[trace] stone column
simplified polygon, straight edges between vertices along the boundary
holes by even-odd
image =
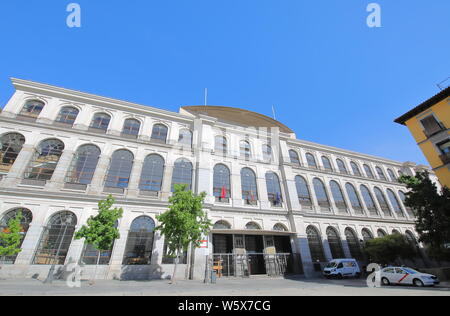
[[[327,238],[324,238],[323,237],[322,242],[325,258],[328,262],[329,261],[333,259],[333,257],[329,243]],[[323,235],[326,237],[326,233]]]
[[[117,279],[121,278],[122,270],[122,265],[129,231],[129,227],[125,228],[119,228],[120,238],[115,241],[113,250],[110,261],[110,265],[107,278],[110,279]]]
[[[24,92],[20,91],[16,91],[14,94],[5,106],[0,115],[4,117],[14,118],[18,114],[20,113],[24,104],[23,100],[24,96]]]
[[[41,223],[31,223],[28,230],[25,238],[21,246],[22,250],[18,255],[16,260],[15,265],[28,265],[32,264],[33,257],[36,250],[38,246],[42,233],[44,229],[44,225]]]
[[[93,178],[90,185],[89,186],[88,193],[90,194],[94,194],[98,195],[102,193],[103,192],[104,182],[105,177],[109,167],[110,161],[110,157],[105,155],[101,155],[98,162]]]
[[[20,182],[27,167],[33,157],[35,150],[34,146],[30,144],[25,144],[20,152],[11,168],[8,173],[6,177],[0,182],[0,186],[5,187],[12,187],[16,186]]]
[[[134,160],[132,169],[128,186],[127,192],[127,196],[130,197],[138,197],[140,179],[142,171],[143,165],[143,161],[141,160]]]
[[[54,190],[63,188],[65,177],[67,173],[74,156],[74,151],[72,150],[66,150],[68,149],[64,150],[60,158],[52,176],[51,180],[47,182],[46,187],[46,189]]]
[[[173,173],[174,166],[172,165],[166,165],[165,164],[164,169],[161,192],[161,197],[163,200],[167,200],[171,194],[172,177]]]
[[[48,124],[52,124],[56,117],[59,113],[59,102],[57,99],[51,98],[53,99],[49,99],[47,103],[42,110],[38,117],[36,121],[38,123]]]
[[[344,254],[346,258],[352,258],[352,253],[351,255],[350,249],[348,245],[348,243],[346,239],[341,239],[341,243],[343,248]],[[346,235],[342,236],[345,237],[345,236]]]
[[[317,274],[314,270],[311,254],[308,242],[306,235],[297,234],[295,242],[300,252],[305,277],[309,278],[313,277]]]

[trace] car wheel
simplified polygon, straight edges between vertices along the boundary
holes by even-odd
[[[390,281],[386,278],[383,277],[381,280],[383,286],[388,286],[390,285]]]
[[[419,287],[423,287],[424,285],[424,284],[421,280],[417,279],[414,279],[413,282],[414,286]]]
[[[342,280],[343,279],[343,275],[339,273],[337,276],[338,279]]]
[[[356,273],[355,276],[355,278],[359,279],[361,276],[361,274],[360,273]]]

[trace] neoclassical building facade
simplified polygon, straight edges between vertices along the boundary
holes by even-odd
[[[297,139],[293,131],[279,122],[260,114],[230,107],[196,106],[182,107],[178,113],[19,79],[11,79],[16,91],[0,113],[0,229],[5,230],[10,219],[22,213],[22,250],[17,256],[1,258],[0,277],[45,277],[52,265],[63,266],[71,262],[82,263],[84,277],[91,277],[96,261],[100,263],[97,278],[137,279],[164,278],[172,273],[174,259],[167,255],[163,236],[153,230],[158,224],[156,216],[166,211],[174,184],[187,184],[195,193],[206,192],[205,209],[214,226],[199,248],[190,250],[183,255],[180,270],[187,277],[199,279],[204,278],[208,260],[213,254],[226,256],[241,252],[253,255],[250,274],[267,274],[266,266],[258,256],[271,251],[296,258],[294,270],[307,276],[315,275],[315,263],[323,263],[333,258],[354,257],[363,260],[361,246],[368,239],[397,232],[405,234],[413,242],[417,237],[414,227],[414,215],[403,204],[406,187],[396,181],[400,174],[412,174],[417,170],[429,168],[409,162],[403,163]],[[72,236],[98,209],[97,202],[110,194],[116,198],[116,206],[124,208],[124,215],[117,224],[121,236],[110,250],[100,252]]]

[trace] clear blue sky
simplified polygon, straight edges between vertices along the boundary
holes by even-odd
[[[103,0],[2,0],[0,4],[0,105],[4,105],[14,91],[8,77],[16,77],[177,111],[180,105],[203,104],[203,88],[209,87],[209,104],[241,107],[271,116],[271,105],[276,105],[276,118],[296,131],[298,138],[403,161],[410,160],[422,163],[426,161],[405,127],[392,123],[395,118],[438,92],[436,84],[450,75],[450,1],[379,0],[382,10],[382,28],[371,29],[366,26],[366,7],[371,0]],[[70,30],[66,25],[66,6],[71,2],[80,3],[82,10],[82,28]]]

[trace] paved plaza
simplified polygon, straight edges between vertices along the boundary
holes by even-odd
[[[220,279],[214,284],[205,284],[200,281],[190,281],[182,280],[173,285],[166,280],[142,281],[97,281],[92,285],[87,282],[82,282],[80,288],[69,288],[64,281],[55,281],[51,284],[44,284],[39,280],[30,279],[0,280],[0,296],[22,295],[41,296],[65,295],[84,296],[107,296],[111,295],[120,296],[157,296],[161,295],[168,296],[299,296],[334,296],[338,295],[349,296],[359,295],[364,296],[392,296],[396,295],[409,296],[450,296],[450,284],[445,283],[433,288],[417,288],[405,286],[397,286],[378,288],[368,288],[363,279],[333,280],[326,280],[322,279],[308,280],[299,278],[290,279],[261,277],[248,279]]]

